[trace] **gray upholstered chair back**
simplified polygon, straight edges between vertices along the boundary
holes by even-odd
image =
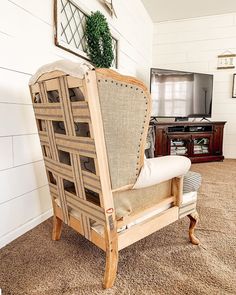
[[[111,179],[112,189],[115,189],[129,185],[133,185],[136,180],[143,163],[144,157],[144,151],[150,116],[150,108],[151,100],[147,88],[139,81],[133,78],[120,75],[113,71],[109,70],[97,69],[97,76],[98,88],[104,131],[105,141],[106,145]]]

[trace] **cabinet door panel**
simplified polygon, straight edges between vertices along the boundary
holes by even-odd
[[[168,141],[168,154],[171,155],[179,155],[190,156],[191,154],[191,145],[190,147],[191,136],[189,135],[179,134],[181,135],[174,134],[176,135],[169,135],[168,133],[167,137]]]
[[[192,147],[192,156],[199,156],[210,155],[212,152],[212,143],[213,135],[211,134],[206,134],[202,133],[204,134],[196,134],[198,135],[193,134],[192,137],[191,143]]]
[[[223,135],[223,130],[224,126],[220,125],[215,125],[214,128],[214,133],[213,138],[214,136],[213,145],[213,154],[216,155],[222,155],[222,151]]]
[[[155,149],[155,156],[161,156],[168,155],[167,138],[166,130],[161,128],[162,129],[156,128],[156,132]]]

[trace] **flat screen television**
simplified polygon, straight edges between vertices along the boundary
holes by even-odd
[[[213,79],[213,75],[189,72],[152,68],[150,76],[150,89],[152,100],[152,110],[151,117],[157,117],[194,118],[200,117],[199,118],[211,117],[212,105]]]

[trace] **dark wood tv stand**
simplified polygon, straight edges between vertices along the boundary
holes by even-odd
[[[154,123],[155,127],[155,132],[156,136],[155,143],[155,157],[167,155],[183,155],[189,157],[193,163],[201,162],[216,161],[222,161],[224,158],[222,150],[223,138],[223,132],[224,126],[226,122],[202,122],[189,122],[176,122],[164,123],[162,122]]]

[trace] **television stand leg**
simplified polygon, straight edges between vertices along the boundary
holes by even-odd
[[[210,120],[205,117],[203,117],[200,121],[200,122],[204,120],[209,121],[207,122],[212,122]]]

